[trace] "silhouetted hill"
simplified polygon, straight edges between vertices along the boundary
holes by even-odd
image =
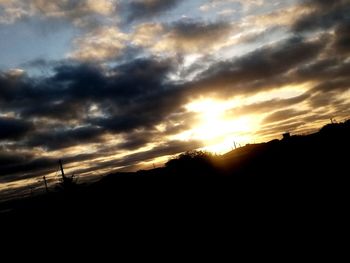
[[[192,151],[182,154],[166,163],[165,167],[147,171],[140,171],[132,175],[135,177],[168,177],[184,180],[218,177],[220,176],[225,177],[260,180],[274,179],[279,180],[305,180],[317,178],[326,178],[346,175],[345,167],[349,159],[348,151],[350,144],[350,120],[342,123],[329,124],[325,126],[317,133],[302,136],[296,135],[280,140],[274,140],[266,143],[254,144],[249,144],[234,150],[221,156],[214,156],[209,153]],[[119,180],[122,174],[112,174],[103,179],[100,183],[104,183],[108,184],[115,180]]]
[[[119,173],[111,174],[94,184],[69,191],[58,192],[23,200],[19,200],[1,204],[3,212],[1,216],[14,216],[35,215],[46,216],[50,215],[59,216],[71,214],[98,214],[102,216],[111,213],[117,213],[122,220],[133,220],[139,217],[146,218],[149,214],[163,212],[168,214],[177,211],[193,214],[198,209],[203,212],[208,208],[229,207],[249,201],[258,202],[261,197],[276,201],[282,196],[294,199],[301,193],[313,195],[323,193],[336,192],[349,175],[349,170],[350,120],[346,122],[326,125],[319,132],[304,136],[291,136],[281,140],[274,140],[266,143],[250,144],[232,151],[221,156],[195,151],[184,153],[166,163],[165,167],[151,170],[145,170],[134,173]]]

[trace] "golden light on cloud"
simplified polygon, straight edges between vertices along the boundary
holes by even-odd
[[[159,38],[164,32],[163,33],[164,28],[161,24],[153,23],[144,23],[134,28],[134,30],[133,34],[131,38],[131,42],[135,45],[146,47],[151,47],[155,44],[155,39]]]
[[[26,73],[25,72],[23,69],[16,68],[8,70],[7,74],[11,77],[15,77],[14,78],[22,76]]]
[[[198,114],[198,122],[193,124],[193,128],[189,131],[187,131],[179,135],[181,139],[185,140],[188,139],[194,139],[202,141],[207,146],[202,149],[217,153],[223,153],[231,150],[235,142],[242,145],[248,143],[253,139],[251,135],[257,128],[259,122],[256,116],[238,116],[233,118],[229,118],[226,116],[226,112],[235,107],[239,106],[239,101],[235,99],[224,101],[219,101],[211,99],[200,99],[189,104],[185,107],[189,111]]]
[[[114,7],[113,1],[107,0],[98,0],[100,1],[92,0],[88,0],[87,2],[87,6],[92,10],[100,14],[107,15],[111,13]]]
[[[119,56],[125,47],[125,44],[128,39],[128,36],[116,28],[112,27],[103,27],[95,30],[91,32],[84,36],[78,38],[74,40],[74,45],[76,49],[67,56],[77,60],[84,61],[96,61],[107,60],[114,57]]]
[[[258,93],[252,96],[238,96],[224,100],[219,100],[211,98],[200,98],[186,105],[187,111],[197,115],[196,122],[192,123],[192,128],[175,136],[175,139],[184,140],[201,140],[205,146],[204,150],[221,154],[229,151],[236,147],[255,142],[264,141],[264,137],[259,135],[258,131],[262,129],[264,118],[271,114],[270,107],[266,104],[280,102],[281,108],[288,108],[288,105],[283,105],[284,101],[292,100],[303,96],[311,87],[313,83],[296,84],[288,85],[275,89]],[[298,110],[308,110],[307,104],[300,101]],[[261,110],[249,111],[257,105],[260,105]],[[277,138],[275,133],[273,138]]]

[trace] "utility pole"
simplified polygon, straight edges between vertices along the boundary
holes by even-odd
[[[62,180],[61,185],[65,190],[73,189],[72,188],[75,184],[74,179],[73,181],[74,177],[74,173],[73,176],[69,177],[66,176],[64,172],[62,160],[60,158],[59,160],[59,164],[62,176]]]
[[[59,163],[62,176],[62,180],[63,178],[64,182],[66,178],[64,172],[62,161],[63,160],[59,159]]]
[[[43,179],[45,184],[45,188],[47,193],[49,192],[47,183],[46,176],[43,176]]]

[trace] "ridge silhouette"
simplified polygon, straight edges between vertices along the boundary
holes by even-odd
[[[230,207],[244,196],[244,202],[260,196],[266,197],[270,195],[271,200],[276,200],[276,195],[296,197],[296,192],[311,193],[330,193],[335,192],[349,176],[348,168],[350,139],[350,120],[343,123],[334,123],[326,125],[315,134],[286,136],[280,140],[274,140],[264,143],[246,145],[220,156],[200,151],[192,151],[184,153],[168,161],[164,167],[130,173],[117,173],[108,175],[99,181],[90,185],[79,187],[72,191],[56,192],[19,200],[0,203],[0,216],[19,217],[24,218],[29,215],[62,217],[73,214],[80,215],[92,213],[96,213],[102,216],[107,214],[116,212],[126,220],[162,211],[186,211],[193,214],[193,209],[205,209],[220,206]],[[247,193],[254,194],[250,197]]]

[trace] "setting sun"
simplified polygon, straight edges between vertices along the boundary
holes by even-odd
[[[242,117],[238,116],[236,118],[228,117],[227,114],[232,108],[237,107],[238,103],[237,100],[219,101],[211,99],[201,99],[187,105],[187,110],[196,114],[198,114],[198,122],[193,124],[193,128],[185,134],[193,139],[202,141],[207,146],[203,149],[217,153],[223,153],[232,149],[236,142],[236,146],[245,144],[251,141],[252,137],[251,133],[254,131],[258,121],[251,117],[246,116]]]

